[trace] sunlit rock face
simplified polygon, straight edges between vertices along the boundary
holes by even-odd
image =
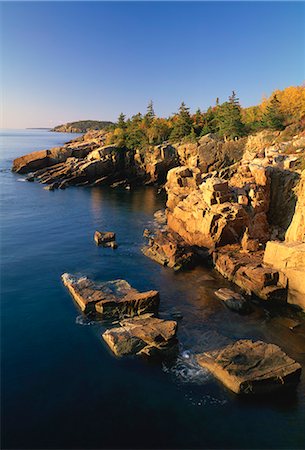
[[[166,191],[168,195],[167,206],[167,220],[168,228],[178,234],[187,244],[206,248],[213,253],[215,268],[249,294],[254,294],[262,299],[282,302],[287,299],[287,288],[289,288],[289,302],[301,303],[295,300],[297,289],[291,286],[298,284],[302,278],[295,272],[289,274],[291,281],[289,287],[288,271],[284,272],[281,265],[271,264],[271,260],[275,260],[275,255],[268,257],[272,246],[268,244],[266,256],[264,260],[264,248],[269,239],[283,239],[288,226],[292,222],[286,234],[286,242],[297,241],[304,242],[304,201],[305,195],[300,193],[304,190],[304,180],[299,184],[299,199],[293,216],[296,198],[293,190],[301,176],[286,162],[293,156],[283,153],[288,143],[276,143],[280,133],[261,132],[254,136],[250,136],[244,146],[244,155],[240,161],[225,169],[204,172],[198,153],[199,146],[193,145],[178,147],[178,153],[185,166],[170,170],[167,177]],[[210,149],[221,146],[217,139],[209,135],[201,145],[206,145]],[[303,273],[300,264],[298,270]]]
[[[264,263],[282,272],[286,275],[288,282],[288,302],[298,305],[305,310],[305,171],[303,171],[300,182],[297,189],[297,193],[298,199],[292,221],[286,233],[285,242],[275,241],[268,241],[264,256]]]

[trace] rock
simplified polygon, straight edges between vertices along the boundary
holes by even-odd
[[[143,233],[143,237],[148,238],[152,235],[152,232],[148,229],[144,229]]]
[[[238,245],[225,246],[213,253],[213,261],[217,270],[225,277],[236,284],[249,295],[253,294],[263,300],[280,303],[286,302],[287,298],[287,282],[280,272],[263,264],[263,252],[261,251],[249,254],[241,253]]]
[[[273,168],[270,172],[271,185],[270,196],[270,206],[267,215],[269,224],[274,226],[281,227],[285,233],[292,220],[295,211],[297,199],[295,189],[299,181],[300,177],[299,173]]]
[[[143,248],[142,250],[145,255],[162,265],[172,268],[176,271],[194,266],[196,260],[195,255],[191,247],[184,243],[181,238],[174,233],[170,233],[165,231],[158,231],[155,236],[149,238],[148,245]]]
[[[223,301],[228,308],[234,311],[240,312],[244,313],[249,312],[249,306],[247,302],[244,297],[240,294],[235,292],[230,289],[226,288],[221,288],[215,292],[215,294],[219,299]]]
[[[241,241],[241,244],[243,251],[248,252],[255,252],[259,250],[259,243],[258,239],[251,239],[249,233],[249,229],[247,228],[245,232]]]
[[[166,225],[166,214],[164,210],[159,210],[154,213],[154,218],[158,225],[162,226]]]
[[[104,232],[96,231],[94,235],[94,240],[97,245],[106,246],[108,246],[109,243],[115,241],[116,237],[115,233],[113,232]]]
[[[268,344],[261,341],[240,340],[224,348],[201,354],[197,356],[197,361],[202,367],[206,368],[228,388],[238,394],[256,395],[257,394],[266,394],[283,389],[283,388],[295,386],[298,382],[301,374],[301,365],[289,357],[277,346],[273,344]]]
[[[34,178],[33,173],[32,175],[31,173],[27,175],[25,179],[25,180],[29,182],[34,182],[35,180],[35,176]]]
[[[269,241],[267,243],[264,255],[264,264],[271,267],[276,270],[281,271],[288,280],[288,302],[296,305],[305,310],[305,242],[291,242]]]
[[[287,231],[285,238],[285,242],[305,242],[305,170],[302,171],[301,179],[297,187],[297,195],[298,199],[292,221]]]
[[[136,318],[120,321],[120,327],[110,329],[103,333],[102,337],[116,356],[136,355],[155,356],[169,356],[177,352],[178,342],[176,337],[177,325],[176,321],[167,321],[146,315]]]
[[[54,191],[55,187],[54,184],[54,183],[47,186],[44,187],[44,190]]]
[[[156,291],[149,291],[141,293],[134,289],[124,280],[118,280],[101,283],[96,283],[85,277],[78,278],[66,273],[62,275],[62,280],[74,299],[85,313],[99,313],[103,319],[128,316],[131,317],[137,315],[148,313],[153,313],[157,312],[159,304],[159,293]]]
[[[17,158],[13,161],[13,165],[12,170],[15,172],[23,174],[34,171],[40,169],[49,165],[49,159],[47,150],[41,150],[43,151],[34,152]]]
[[[298,161],[298,157],[290,156],[288,157],[286,157],[284,161],[284,169],[290,170],[296,167]]]
[[[194,191],[176,206],[173,211],[168,210],[168,227],[173,231],[179,235],[190,245],[195,245],[212,249],[230,243],[238,242],[243,235],[245,230],[249,225],[249,218],[244,208],[236,203],[232,203],[214,204],[210,206],[204,201],[200,191]]]

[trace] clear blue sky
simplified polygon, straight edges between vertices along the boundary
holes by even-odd
[[[22,127],[49,126],[68,121],[83,119],[115,120],[121,111],[129,115],[145,111],[148,100],[153,99],[157,114],[166,116],[176,111],[182,99],[194,110],[198,107],[204,109],[215,102],[217,96],[223,102],[233,89],[237,91],[243,106],[259,103],[263,94],[269,95],[274,89],[301,84],[304,80],[304,36],[305,4],[297,2],[121,2],[9,2],[1,4],[1,41],[2,85],[4,96],[4,120],[1,127]]]

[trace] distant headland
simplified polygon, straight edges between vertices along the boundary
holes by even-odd
[[[72,122],[56,126],[50,131],[57,132],[63,132],[80,133],[84,133],[90,130],[103,130],[114,124],[110,121],[106,121],[86,120],[79,120],[81,121]]]

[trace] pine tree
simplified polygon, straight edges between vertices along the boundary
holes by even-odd
[[[151,100],[148,105],[147,108],[147,110],[146,117],[150,119],[154,119],[155,117],[155,113],[153,105],[153,101]]]
[[[125,120],[126,116],[122,113],[121,113],[118,118],[117,127],[123,129],[127,128],[126,127],[126,123]]]
[[[280,110],[280,102],[277,97],[278,96],[274,95],[271,100],[269,104],[266,108],[266,110],[262,118],[262,125],[267,128],[274,130],[282,130],[285,128],[284,123],[284,118]]]
[[[177,115],[176,116],[173,126],[173,129],[171,135],[171,139],[174,140],[179,140],[187,136],[191,133],[193,127],[192,126],[192,119],[190,114],[189,109],[185,104],[186,103],[182,102]]]
[[[218,105],[216,116],[217,124],[219,129],[218,133],[226,139],[234,139],[240,137],[244,134],[244,125],[242,121],[241,110],[240,104],[235,92],[233,90],[231,95],[228,101],[219,106]]]

